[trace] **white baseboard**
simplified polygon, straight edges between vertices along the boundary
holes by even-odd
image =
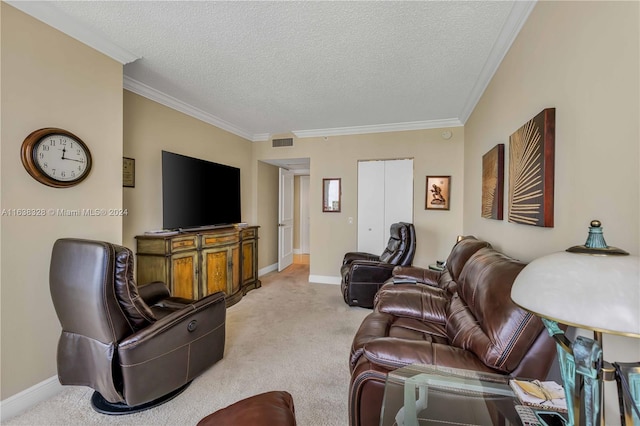
[[[43,381],[0,402],[0,422],[3,422],[27,410],[33,406],[54,396],[64,389],[59,382],[57,375]]]
[[[332,284],[336,285],[340,285],[341,283],[341,277],[337,276],[329,276],[313,275],[309,275],[309,282],[312,283]]]
[[[259,277],[264,275],[270,272],[277,271],[278,267],[278,264],[276,263],[273,264],[263,268],[258,271],[258,275]]]
[[[302,254],[304,254],[300,248],[294,248],[293,251],[293,253],[297,255]]]

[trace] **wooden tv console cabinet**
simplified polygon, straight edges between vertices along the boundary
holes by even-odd
[[[236,304],[249,290],[261,287],[261,283],[258,277],[258,226],[239,227],[232,226],[221,228],[181,233],[173,235],[136,235],[137,247],[137,281],[139,285],[155,281],[163,281],[169,286],[172,296],[197,299],[219,291],[226,292],[226,307]]]

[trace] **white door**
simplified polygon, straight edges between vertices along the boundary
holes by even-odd
[[[358,201],[357,251],[377,254],[381,254],[385,246],[384,233],[384,161],[360,161],[358,164]]]
[[[309,194],[310,176],[300,176],[300,198],[299,196],[300,204],[300,252],[307,255],[310,251],[310,228],[309,205]]]
[[[391,224],[398,222],[413,222],[413,159],[408,160],[360,161],[358,165],[358,239],[357,250],[380,255],[388,242]]]
[[[402,160],[389,160],[385,161],[385,169],[384,198],[385,200],[384,213],[385,218],[384,225],[383,251],[389,239],[391,223],[404,222],[413,223],[413,159],[404,159]]]
[[[294,203],[294,176],[293,172],[280,168],[279,173],[280,188],[279,189],[279,221],[278,225],[279,229],[278,238],[278,271],[282,271],[293,263],[293,233],[294,211],[293,207]]]

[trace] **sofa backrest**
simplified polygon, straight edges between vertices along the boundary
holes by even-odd
[[[485,241],[479,240],[472,236],[465,236],[455,244],[446,261],[446,267],[438,280],[439,287],[444,289],[453,295],[457,290],[457,282],[464,266],[471,256],[476,252],[482,248],[491,247],[489,243]]]
[[[543,325],[539,318],[515,305],[510,296],[514,279],[524,267],[524,264],[486,246],[473,254],[466,263],[460,275],[457,293],[452,299],[449,309],[447,324],[447,333],[452,345],[471,351],[490,367],[503,372],[510,373],[517,367],[543,329]]]
[[[406,255],[408,247],[409,230],[405,224],[401,223],[393,223],[390,228],[390,235],[387,246],[380,256],[380,261],[394,265],[397,265]]]

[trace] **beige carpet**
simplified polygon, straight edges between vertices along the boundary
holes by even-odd
[[[343,426],[348,424],[347,406],[349,382],[348,358],[352,339],[362,320],[371,310],[347,306],[342,299],[338,285],[309,284],[307,280],[309,273],[308,265],[295,264],[280,273],[272,273],[262,277],[262,288],[249,292],[241,301],[227,310],[225,357],[192,383],[186,391],[171,401],[161,406],[141,413],[124,416],[108,416],[97,413],[90,406],[91,389],[84,387],[67,387],[55,397],[39,404],[27,412],[5,422],[6,425],[195,425],[201,418],[214,411],[246,397],[270,390],[286,390],[293,396],[298,424],[302,426]]]

